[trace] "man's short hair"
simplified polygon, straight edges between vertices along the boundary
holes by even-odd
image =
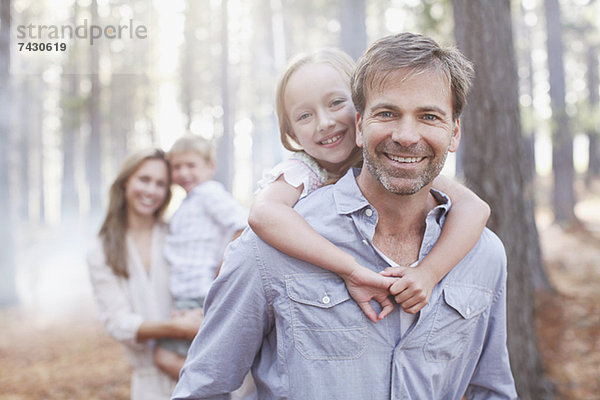
[[[389,74],[400,69],[408,70],[409,75],[416,74],[433,69],[440,72],[450,83],[452,94],[452,118],[456,122],[466,104],[466,99],[474,74],[473,64],[455,47],[441,47],[433,40],[423,35],[410,33],[400,33],[382,38],[373,43],[366,52],[358,61],[351,85],[352,93],[352,99],[358,113],[362,115],[365,109],[369,90],[382,88],[386,78]]]
[[[215,162],[215,154],[213,142],[196,135],[188,134],[177,139],[168,152],[168,158],[170,161],[174,154],[190,153],[194,153],[198,155],[208,162]]]

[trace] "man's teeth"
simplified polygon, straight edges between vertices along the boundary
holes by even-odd
[[[320,142],[322,144],[330,144],[338,141],[342,136],[343,135],[338,135],[336,136],[331,138]]]
[[[422,157],[403,157],[391,155],[388,155],[389,158],[395,161],[403,163],[415,163],[420,161],[421,159],[422,161]]]

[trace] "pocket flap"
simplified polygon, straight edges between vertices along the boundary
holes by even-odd
[[[445,287],[443,291],[445,302],[459,313],[463,318],[468,319],[472,318],[482,313],[490,304],[492,297],[492,292],[487,289],[470,286],[453,285]]]
[[[299,275],[292,275],[286,276],[286,290],[290,299],[297,302],[322,308],[330,308],[351,298],[342,279],[338,277],[327,274],[301,274]]]

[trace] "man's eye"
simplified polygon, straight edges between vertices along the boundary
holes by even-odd
[[[437,118],[437,116],[431,114],[427,114],[423,116],[423,120],[424,119],[428,121],[435,121]]]
[[[387,111],[383,111],[378,114],[379,117],[384,118],[392,118],[393,116],[393,114],[391,112]]]

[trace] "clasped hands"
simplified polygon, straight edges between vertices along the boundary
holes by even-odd
[[[437,282],[428,270],[417,267],[388,267],[379,274],[367,268],[361,266],[360,268],[355,268],[351,274],[344,278],[349,293],[369,319],[374,323],[386,317],[394,308],[390,295],[392,296],[396,303],[400,305],[404,311],[414,314],[421,310],[429,301],[433,288]],[[370,303],[371,300],[375,300],[382,306],[382,310],[377,314]]]

